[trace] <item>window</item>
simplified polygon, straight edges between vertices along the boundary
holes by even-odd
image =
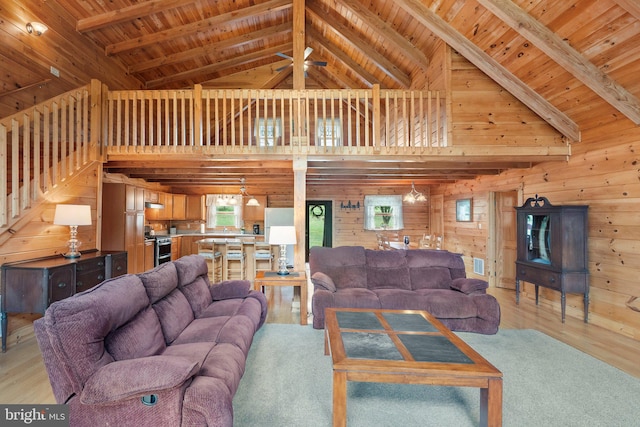
[[[316,133],[316,138],[317,142],[316,145],[329,147],[334,146],[342,146],[341,138],[342,134],[340,118],[317,118]]]
[[[282,137],[282,126],[280,118],[259,118],[255,120],[254,135],[257,142],[257,145],[261,147],[274,147],[278,138]]]
[[[242,196],[238,195],[213,195],[209,194],[206,199],[207,209],[207,228],[225,227],[242,228]]]
[[[365,230],[400,230],[404,228],[403,222],[402,195],[390,195],[388,196],[365,196],[364,202],[365,210]]]

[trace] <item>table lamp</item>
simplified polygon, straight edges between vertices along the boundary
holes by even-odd
[[[80,225],[91,225],[91,207],[88,205],[80,205],[58,204],[55,211],[53,224],[58,225],[68,225],[70,228],[70,238],[67,244],[70,251],[62,255],[68,258],[76,258],[82,256],[78,249],[81,243],[77,239],[77,227]]]
[[[269,233],[269,244],[274,245],[280,245],[280,256],[278,260],[279,268],[277,272],[278,275],[288,275],[286,255],[286,245],[292,244],[290,245],[296,244],[296,234],[294,226],[271,226]]]

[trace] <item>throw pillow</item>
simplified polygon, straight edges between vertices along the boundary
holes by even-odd
[[[322,272],[317,272],[312,275],[311,280],[314,285],[331,292],[336,292],[336,286],[333,280],[326,274]]]

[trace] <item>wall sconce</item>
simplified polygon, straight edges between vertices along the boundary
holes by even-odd
[[[77,239],[77,227],[80,225],[91,225],[91,207],[88,205],[76,205],[58,204],[55,211],[54,220],[54,225],[68,225],[70,228],[70,238],[67,244],[70,251],[62,255],[68,258],[76,258],[82,256],[78,249],[81,243]]]
[[[278,275],[288,275],[286,255],[286,245],[292,245],[296,244],[296,235],[294,226],[271,226],[269,233],[269,245],[280,245],[280,257],[278,261],[279,265],[279,268],[277,272]]]
[[[45,24],[38,22],[30,22],[26,24],[27,33],[31,34],[35,34],[36,36],[40,36],[48,30],[48,28]]]

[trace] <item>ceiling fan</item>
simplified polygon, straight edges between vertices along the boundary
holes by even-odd
[[[308,66],[312,65],[319,66],[326,66],[328,62],[322,61],[312,61],[307,59],[313,51],[312,47],[307,47],[304,52],[304,69],[305,77],[307,77],[307,70]],[[279,72],[293,65],[293,57],[287,55],[277,51],[276,55],[283,58],[287,59],[291,61],[291,63],[282,67],[278,68],[279,69],[275,70]]]

